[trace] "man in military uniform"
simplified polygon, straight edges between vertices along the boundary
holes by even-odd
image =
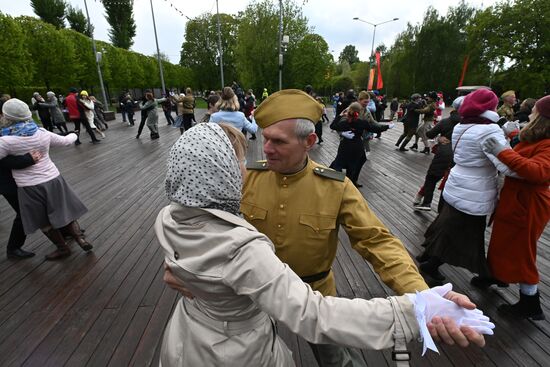
[[[514,121],[514,111],[513,107],[516,103],[516,98],[514,90],[510,90],[505,92],[501,96],[502,102],[503,100],[503,104],[497,111],[498,115],[505,118],[509,121]]]
[[[341,225],[348,235],[353,248],[369,261],[384,282],[398,294],[419,291],[428,288],[402,243],[390,233],[370,209],[361,194],[344,174],[331,170],[309,159],[307,152],[314,146],[316,139],[313,122],[319,121],[323,108],[310,96],[300,90],[283,90],[269,96],[255,111],[255,120],[263,128],[264,152],[268,161],[250,164],[241,202],[241,210],[247,220],[271,239],[275,246],[277,256],[291,267],[310,286],[324,295],[336,296],[336,289],[332,266],[336,253],[338,241],[338,230]],[[320,366],[361,366],[365,363],[356,351],[333,345],[310,345]],[[436,340],[442,339],[446,342],[467,345],[469,341],[479,345],[484,345],[483,336],[471,330],[460,330],[452,324],[440,324],[435,327],[430,325],[430,331]],[[461,305],[471,308],[473,304],[464,296],[449,291],[446,297]]]

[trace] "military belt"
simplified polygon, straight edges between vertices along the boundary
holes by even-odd
[[[321,280],[325,278],[329,275],[330,271],[330,269],[326,271],[325,271],[312,275],[300,277],[304,283],[312,283]]]

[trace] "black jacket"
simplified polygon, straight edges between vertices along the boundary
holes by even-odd
[[[13,195],[17,193],[17,188],[14,178],[13,180],[12,169],[22,169],[30,166],[35,163],[31,155],[28,153],[24,155],[12,156],[7,156],[0,160],[0,194],[5,195]]]
[[[442,177],[445,173],[453,164],[453,158],[452,143],[447,144],[438,144],[434,157],[428,169],[428,175],[438,176]],[[454,127],[460,122],[460,117],[457,112],[453,111],[449,117],[443,120],[436,125],[431,130],[427,131],[426,136],[431,139],[434,139],[437,135],[441,135],[451,140]]]

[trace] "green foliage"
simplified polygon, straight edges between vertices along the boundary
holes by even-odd
[[[95,56],[93,52],[91,39],[83,34],[71,29],[58,30],[51,25],[36,18],[22,16],[15,19],[0,13],[0,31],[3,36],[0,40],[0,47],[3,51],[0,55],[0,93],[9,93],[25,100],[33,91],[55,90],[57,92],[65,92],[70,86],[78,87],[99,93],[99,81]],[[102,53],[100,64],[107,92],[112,87],[115,91],[132,88],[158,88],[160,84],[159,70],[156,57],[150,57],[116,47],[104,42],[96,41],[97,51]],[[193,74],[189,69],[163,61],[167,86],[172,87],[191,86],[193,79]]]
[[[82,10],[76,7],[72,7],[71,5],[67,5],[66,14],[66,18],[70,26],[70,28],[77,32],[81,33],[89,37],[92,37],[94,28],[90,23],[89,25],[87,19]]]
[[[65,20],[65,10],[66,4],[64,0],[31,0],[31,5],[35,14],[40,17],[40,19],[55,26],[58,29],[65,27],[64,18]]]
[[[0,39],[0,65],[0,87],[5,88],[9,91],[12,91],[14,87],[29,83],[33,73],[32,64],[26,43],[26,36],[19,22],[8,16],[0,12],[0,32],[3,36]]]
[[[354,88],[354,81],[348,76],[340,76],[333,79],[332,89],[335,91],[346,91]]]
[[[136,34],[136,26],[133,17],[133,10],[134,0],[102,0],[106,13],[106,19],[111,27],[109,31],[110,40],[115,47],[119,47],[128,50],[133,44],[133,39]]]
[[[242,14],[240,14],[237,41],[235,52],[237,70],[241,84],[247,88],[258,90],[265,88],[269,90],[278,90],[278,43],[279,7],[269,0],[262,0],[250,3]],[[285,56],[285,60],[292,60],[298,44],[309,31],[306,18],[302,15],[301,8],[290,0],[286,0],[283,5],[283,33],[290,36],[289,44]],[[294,87],[303,88],[303,84],[299,85],[292,80],[289,65],[285,62],[283,68],[283,88]]]
[[[332,57],[329,52],[329,48],[327,43],[320,35],[314,34],[308,34],[299,41],[294,50],[288,58],[287,64],[289,65],[290,78],[293,84],[298,87],[310,84],[318,89],[328,84],[331,72]]]
[[[502,90],[511,89],[522,92],[522,96],[540,96],[550,91],[550,3],[545,0],[517,0],[513,2],[505,1],[478,13],[468,29],[470,36],[469,47],[478,50],[480,54],[480,62],[494,65],[496,70],[495,83],[497,88]]]
[[[186,27],[186,38],[182,45],[180,64],[191,69],[197,75],[201,76],[196,82],[196,88],[203,89],[217,89],[221,88],[218,49],[217,16],[209,14],[204,14],[187,22]],[[227,14],[220,14],[220,29],[223,54],[224,74],[225,83],[230,84],[236,77],[235,47],[237,36],[237,19]]]
[[[358,51],[355,47],[354,45],[346,45],[340,54],[339,59],[339,63],[347,62],[350,66],[357,62],[359,62]]]

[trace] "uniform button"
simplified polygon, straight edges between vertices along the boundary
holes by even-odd
[[[324,169],[321,169],[320,172],[324,172]]]
[[[278,228],[282,228],[282,225],[278,224],[277,226]]]
[[[286,181],[287,179],[287,177],[283,177],[283,181]]]
[[[250,218],[254,218],[254,215],[250,215]]]
[[[284,205],[282,204],[281,203],[279,207],[282,209],[284,208]]]
[[[289,186],[285,184],[281,186],[284,188],[287,188]]]
[[[174,257],[177,261],[179,259],[179,255],[178,252],[174,252]]]

